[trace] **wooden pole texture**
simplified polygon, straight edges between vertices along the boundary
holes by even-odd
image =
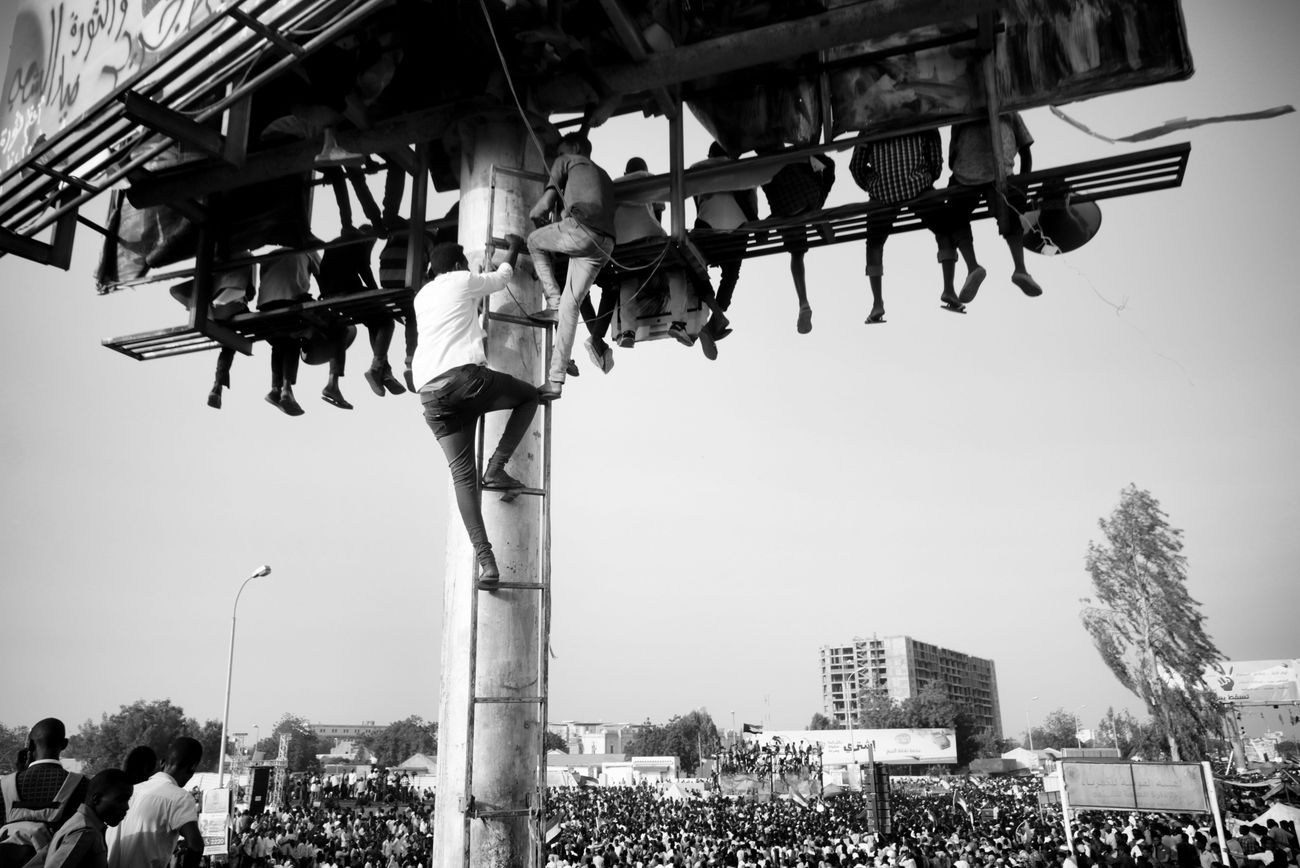
[[[536,807],[541,738],[538,703],[472,702],[472,698],[512,698],[545,696],[546,687],[539,673],[538,635],[541,594],[531,589],[503,589],[488,593],[473,589],[477,562],[458,513],[453,509],[448,520],[438,744],[437,796],[432,864],[441,868],[522,868],[529,865],[534,847],[528,814],[479,818],[475,814]],[[491,237],[527,233],[527,212],[542,190],[542,183],[517,171],[542,172],[542,160],[522,123],[511,114],[460,121],[462,149],[459,237],[474,270]],[[506,504],[497,492],[485,491],[482,500],[484,520],[505,583],[538,583],[541,579],[542,498],[526,494]],[[544,364],[545,330],[496,320],[487,324],[489,365],[531,383],[540,383]],[[543,485],[542,415],[541,411],[508,467],[510,473],[536,489]],[[541,309],[541,291],[520,267],[510,289],[491,299],[492,310],[515,314]],[[484,449],[489,455],[500,437],[508,412],[485,416]]]

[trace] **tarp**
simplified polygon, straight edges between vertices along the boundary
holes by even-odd
[[[1300,823],[1300,807],[1279,802],[1271,805],[1267,811],[1254,819],[1253,823],[1264,825],[1268,819],[1272,819],[1281,822],[1289,820],[1295,823]]]

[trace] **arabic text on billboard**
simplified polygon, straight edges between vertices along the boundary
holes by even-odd
[[[1222,702],[1258,702],[1271,703],[1300,701],[1300,659],[1273,659],[1253,661],[1227,661],[1206,670],[1205,681]]]
[[[1064,783],[1070,806],[1074,808],[1112,810],[1136,810],[1158,812],[1204,812],[1209,809],[1202,767],[1198,764],[1176,763],[1102,763],[1072,762],[1067,760],[1061,762]]]
[[[868,748],[875,762],[894,764],[953,764],[957,763],[955,730],[941,729],[875,729],[829,730],[766,731],[755,737],[762,744],[770,744],[778,740],[783,744],[821,744],[823,751],[823,764],[868,762]]]

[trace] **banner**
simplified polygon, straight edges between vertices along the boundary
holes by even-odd
[[[213,788],[202,792],[202,809],[199,816],[199,831],[203,841],[202,856],[228,855],[228,832],[230,821],[230,790],[226,788]]]
[[[1060,765],[1065,792],[1071,808],[1109,810],[1113,809],[1177,813],[1208,812],[1209,808],[1203,766],[1193,763],[1098,763],[1061,760]]]
[[[1300,701],[1300,659],[1272,659],[1252,661],[1227,661],[1206,669],[1204,679],[1206,684],[1222,702],[1247,702],[1272,703]]]
[[[822,762],[826,765],[868,761],[868,748],[874,762],[890,764],[955,764],[957,760],[955,731],[951,729],[879,729],[766,731],[754,737],[753,741],[766,746],[812,744],[821,746],[823,751]]]

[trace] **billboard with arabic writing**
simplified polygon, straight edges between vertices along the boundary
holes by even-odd
[[[1272,659],[1251,661],[1226,661],[1206,669],[1205,682],[1222,702],[1233,703],[1269,703],[1294,702],[1300,699],[1300,659]]]
[[[752,737],[760,744],[774,748],[789,746],[820,745],[823,752],[822,760],[824,764],[868,761],[868,747],[875,762],[894,764],[957,764],[957,755],[955,731],[949,727],[928,729],[878,729],[766,731]]]

